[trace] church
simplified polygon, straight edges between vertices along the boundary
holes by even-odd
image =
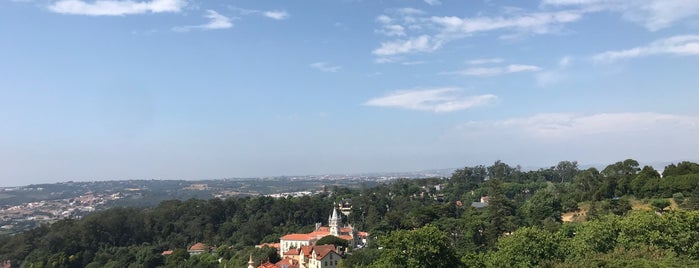
[[[307,233],[292,233],[281,237],[278,250],[282,260],[277,264],[288,264],[281,266],[288,267],[329,268],[336,267],[339,261],[343,256],[346,249],[336,248],[332,245],[315,245],[315,242],[324,237],[330,235],[335,236],[347,241],[348,247],[354,248],[366,246],[368,233],[355,230],[351,225],[342,225],[342,220],[335,206],[334,207],[328,219],[328,226],[323,226],[319,223],[316,224],[314,231]]]
[[[309,233],[303,234],[296,233],[284,235],[280,239],[279,252],[282,257],[291,249],[299,249],[303,246],[309,246],[314,245],[316,241],[325,236],[332,235],[340,238],[348,242],[348,246],[353,248],[365,246],[368,233],[364,232],[360,232],[356,230],[350,225],[341,226],[341,219],[335,207],[334,206],[332,212],[328,220],[328,226],[322,226],[318,222],[314,231]]]

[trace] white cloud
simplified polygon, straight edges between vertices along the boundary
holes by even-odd
[[[504,60],[500,58],[483,58],[481,59],[476,59],[468,61],[468,64],[475,65],[487,64],[502,63]]]
[[[287,19],[291,16],[290,15],[287,11],[283,10],[272,10],[266,11],[253,9],[249,9],[232,6],[228,6],[229,9],[239,12],[239,14],[244,16],[253,15],[257,15],[264,16],[264,17],[276,20],[283,20]]]
[[[388,11],[391,16],[384,14],[377,16],[375,20],[380,24],[380,28],[375,30],[376,33],[380,33],[390,37],[394,37],[405,36],[408,29],[413,30],[417,30],[422,26],[418,25],[420,18],[415,16],[424,15],[424,11],[412,8],[389,9]]]
[[[441,1],[437,0],[425,0],[423,1],[429,5],[433,6],[436,5],[440,5],[441,3]]]
[[[437,112],[449,112],[468,109],[489,104],[497,100],[497,96],[493,95],[462,96],[459,94],[462,90],[459,88],[448,87],[446,88],[441,88],[418,90],[403,90],[393,92],[385,96],[371,99],[367,101],[364,105],[382,107],[401,108],[406,109]]]
[[[399,40],[381,43],[381,46],[373,51],[373,54],[380,56],[389,56],[399,54],[421,52],[431,52],[437,49],[441,46],[441,41],[437,40],[433,40],[430,36],[426,35],[421,35],[421,36],[412,38],[405,40]]]
[[[383,35],[390,36],[404,36],[406,35],[404,27],[400,25],[396,24],[385,24],[387,25],[383,25],[381,29],[375,31],[378,33],[385,34]]]
[[[411,8],[412,7],[408,7],[404,8],[400,8],[396,10],[396,13],[407,16],[412,15],[420,15],[425,14],[425,12],[419,9]]]
[[[612,62],[617,60],[664,54],[671,55],[682,56],[699,55],[699,35],[680,35],[654,41],[648,45],[624,50],[613,51],[609,51],[597,54],[592,58],[598,62]]]
[[[207,10],[207,14],[204,16],[209,19],[210,19],[209,23],[205,24],[200,28],[209,29],[224,29],[233,27],[233,24],[231,23],[231,19],[227,17],[220,14],[213,10]]]
[[[176,13],[181,11],[184,6],[186,6],[186,2],[182,0],[157,0],[140,2],[132,1],[100,0],[92,2],[87,2],[80,0],[60,0],[48,6],[49,10],[56,13],[76,15],[101,16],[117,16],[148,13],[163,13],[167,12]]]
[[[486,67],[478,67],[468,68],[459,71],[447,73],[445,74],[455,74],[467,76],[493,76],[507,74],[511,73],[526,72],[533,72],[542,70],[540,67],[532,65],[512,64],[506,66]]]
[[[263,13],[264,16],[270,18],[277,20],[283,20],[289,18],[289,14],[285,11],[267,11]]]
[[[384,24],[388,24],[392,22],[393,20],[392,18],[386,15],[381,15],[376,18],[377,23],[378,22]]]
[[[575,11],[565,11],[530,13],[526,13],[520,10],[506,13],[506,16],[464,18],[453,16],[439,17],[435,16],[429,17],[421,10],[410,8],[405,8],[389,11],[394,16],[382,15],[378,16],[376,20],[382,27],[375,31],[390,36],[409,36],[409,38],[396,39],[382,42],[379,48],[373,50],[373,54],[380,56],[426,52],[432,52],[438,49],[446,42],[467,37],[476,33],[494,31],[508,31],[518,36],[525,34],[546,34],[559,32],[564,24],[577,21],[582,17],[582,13]]]
[[[464,18],[451,16],[439,17],[430,17],[431,21],[442,28],[441,34],[445,39],[456,38],[470,35],[474,33],[498,30],[513,30],[518,32],[527,33],[544,34],[554,32],[563,24],[577,21],[582,17],[582,13],[571,11],[560,11],[556,12],[552,12],[530,13],[517,15],[510,17],[486,17]]]
[[[201,25],[195,25],[175,27],[173,29],[174,31],[185,32],[189,31],[193,29],[213,30],[218,29],[225,29],[233,27],[233,24],[230,18],[220,14],[213,10],[207,10],[205,17],[209,19],[208,23]]]
[[[381,64],[392,63],[398,61],[394,58],[390,57],[379,57],[374,60],[375,63]]]
[[[617,0],[542,0],[542,6],[555,6],[574,7],[582,9],[588,12],[592,12],[607,11],[621,13],[624,19],[641,24],[649,30],[654,31],[669,27],[677,22],[699,16],[699,1],[693,0],[645,0],[641,1]]]
[[[309,65],[309,66],[315,69],[319,70],[323,72],[336,72],[340,70],[341,68],[341,66],[333,66],[328,64],[324,62],[316,62]]]

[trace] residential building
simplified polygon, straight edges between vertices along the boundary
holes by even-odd
[[[205,244],[201,243],[197,243],[193,245],[188,249],[188,253],[191,255],[196,255],[201,254],[207,252],[209,252],[209,247]]]

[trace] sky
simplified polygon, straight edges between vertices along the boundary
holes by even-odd
[[[146,179],[210,179],[265,176],[405,171],[493,164],[497,160],[527,167],[549,167],[565,159],[583,164],[609,164],[629,158],[646,162],[699,160],[699,14],[699,0],[552,0],[530,1],[460,0],[329,0],[278,1],[268,0],[0,0],[0,187],[62,181]]]

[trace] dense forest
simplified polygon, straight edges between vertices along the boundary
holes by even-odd
[[[203,200],[166,201],[153,208],[116,208],[94,213],[80,220],[64,220],[12,236],[0,237],[0,259],[21,267],[244,267],[251,253],[256,261],[280,259],[274,249],[253,247],[259,243],[278,242],[279,237],[288,233],[311,231],[316,222],[325,223],[335,201],[351,200],[352,212],[344,221],[371,233],[369,247],[350,251],[340,263],[341,267],[669,267],[699,266],[699,163],[685,162],[668,165],[661,173],[649,166],[640,167],[637,161],[629,159],[609,165],[600,171],[596,168],[580,169],[576,162],[563,161],[550,168],[529,171],[498,161],[490,166],[465,167],[457,170],[448,178],[403,179],[376,186],[357,189],[337,187],[323,194],[290,198],[253,197]],[[215,246],[214,252],[190,256],[185,249],[198,241]],[[477,208],[470,205],[485,196],[489,199],[486,207]],[[162,256],[164,250],[173,250],[172,255]]]

